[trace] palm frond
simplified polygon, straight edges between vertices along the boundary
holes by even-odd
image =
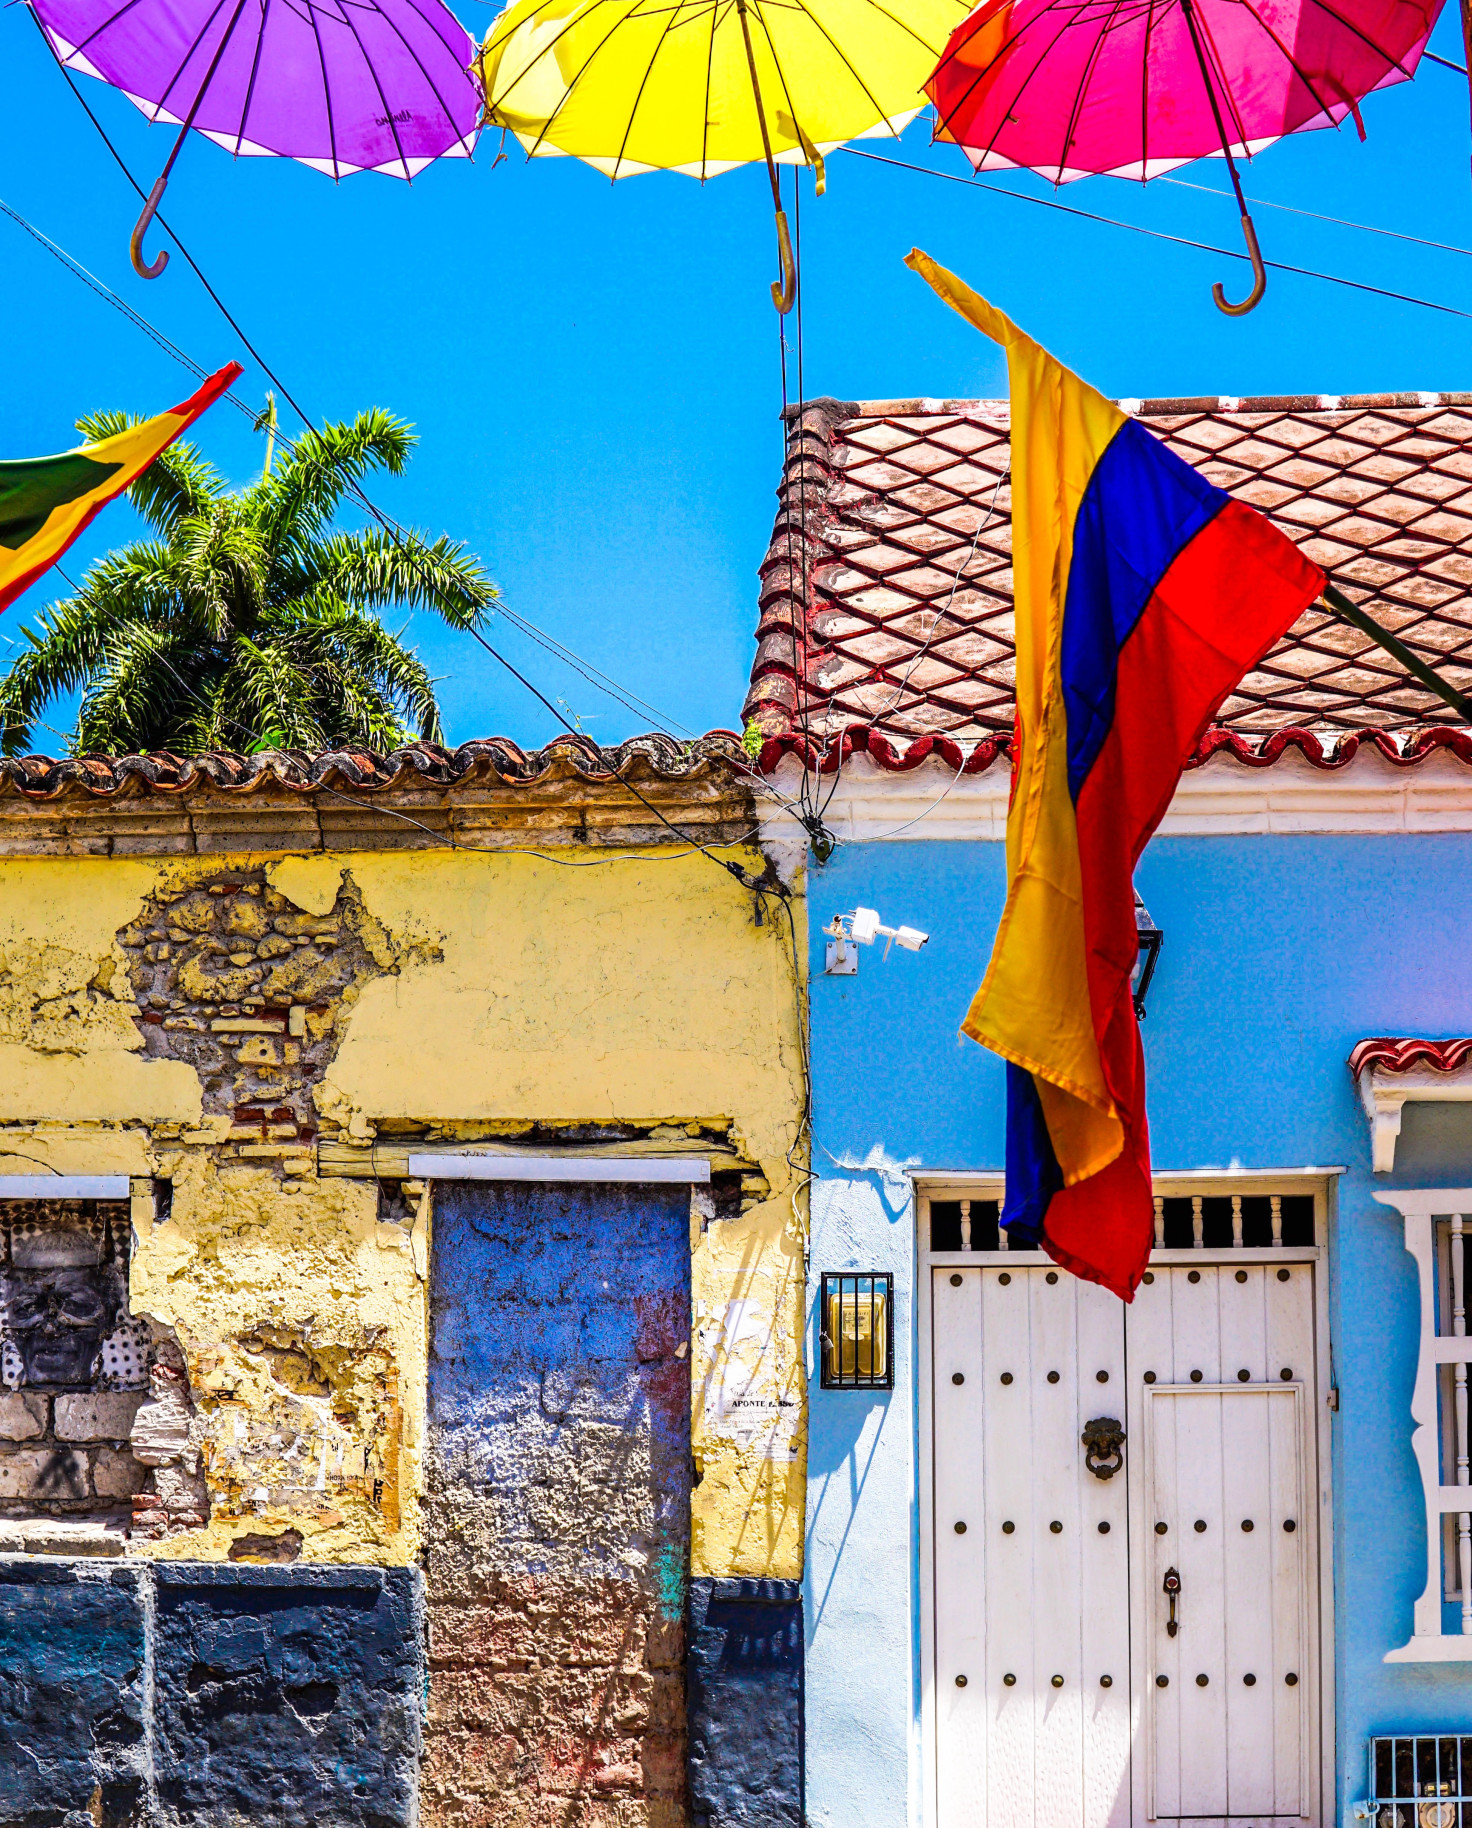
[[[331,516],[349,488],[372,469],[401,473],[415,440],[409,427],[377,408],[304,439],[273,474],[233,493],[192,446],[176,445],[139,480],[137,502],[158,533],[108,555],[90,567],[81,589],[22,628],[26,641],[0,682],[0,752],[23,751],[48,703],[80,688],[83,696],[74,746],[90,750],[250,748],[269,743],[312,750],[336,739],[392,749],[416,729],[428,738],[443,739],[433,681],[416,655],[377,619],[382,609],[430,610],[456,628],[474,628],[497,598],[476,559],[451,540],[380,531],[332,533]],[[89,438],[103,438],[138,422],[113,412],[80,422]]]
[[[401,475],[416,439],[411,427],[379,408],[370,408],[349,424],[333,423],[304,434],[272,474],[255,484],[248,495],[253,509],[270,530],[273,546],[310,537],[329,522],[346,492],[367,475],[382,468],[392,475]]]
[[[204,513],[225,491],[225,480],[191,443],[176,442],[159,455],[127,490],[128,499],[156,531],[167,536],[182,517]],[[77,420],[77,428],[91,444],[145,423],[143,416],[105,410]]]
[[[296,550],[294,568],[288,573],[295,590],[304,595],[322,587],[364,610],[428,609],[455,628],[477,627],[500,594],[466,547],[443,536],[431,542],[411,529],[399,535],[378,527],[356,532],[337,532],[302,543]]]
[[[313,599],[306,614],[297,617],[286,638],[303,667],[312,671],[320,681],[359,682],[371,687],[388,711],[374,714],[375,727],[383,727],[383,716],[391,714],[395,729],[415,729],[424,740],[442,741],[443,734],[433,681],[420,660],[374,617],[324,595]],[[340,693],[347,688],[340,682],[336,688]]]
[[[186,645],[175,632],[131,621],[109,632],[101,665],[90,676],[79,711],[76,744],[79,753],[139,753],[174,748],[191,721],[196,696],[184,673],[191,659]]]

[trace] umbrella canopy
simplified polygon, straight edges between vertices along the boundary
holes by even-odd
[[[572,155],[615,178],[666,168],[703,179],[763,157],[770,169],[784,268],[783,295],[791,302],[791,262],[775,169],[778,162],[820,165],[823,155],[849,139],[899,134],[925,105],[921,87],[950,34],[967,14],[964,0],[655,0],[519,0],[494,22],[479,59],[488,122],[510,129],[531,156]]]
[[[962,0],[749,0],[743,9],[732,0],[521,0],[495,21],[479,58],[488,121],[510,128],[532,156],[570,154],[615,178],[664,168],[704,179],[764,156],[766,148],[757,106],[762,100],[773,159],[800,164],[853,138],[899,134],[925,105],[921,87],[950,35],[969,10]],[[756,80],[745,49],[750,35]]]
[[[68,67],[100,78],[123,91],[152,120],[193,128],[237,156],[290,156],[335,178],[370,169],[409,180],[437,157],[469,157],[476,140],[480,97],[468,71],[475,43],[439,0],[167,0],[32,0],[33,9],[57,57]],[[177,142],[157,194],[179,149]]]
[[[1370,91],[1411,77],[1443,0],[986,0],[955,33],[926,86],[938,116],[937,136],[960,143],[977,169],[1027,168],[1061,183],[1095,173],[1149,179],[1204,155],[1226,156],[1259,282],[1265,283],[1234,162],[1297,130],[1337,125],[1349,114],[1362,132],[1357,104]]]
[[[1097,172],[1146,180],[1202,156],[1222,153],[1221,111],[1231,152],[1247,157],[1292,131],[1338,125],[1367,93],[1411,77],[1443,0],[1192,0],[1022,0],[989,0],[955,32],[927,86],[939,118],[938,136],[960,142],[977,169],[1025,167],[1061,183]],[[1194,27],[1216,94],[1209,94],[1193,40]]]

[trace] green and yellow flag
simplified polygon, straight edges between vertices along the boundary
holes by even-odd
[[[103,506],[120,494],[233,383],[243,370],[233,362],[207,379],[193,396],[168,411],[111,438],[59,455],[38,459],[0,462],[0,611],[4,610],[68,549]]]

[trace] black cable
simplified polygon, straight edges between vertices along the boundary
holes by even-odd
[[[1250,261],[1250,256],[1240,250],[1228,249],[1107,216],[1044,198],[986,183],[975,178],[890,158],[849,146],[836,149],[842,153],[1028,203],[1107,226],[1123,229],[1140,235],[1237,261]],[[1310,278],[1465,319],[1472,319],[1472,312],[1339,276],[1268,259],[1264,264],[1272,270]]]
[[[282,380],[261,355],[219,297],[180,238],[160,213],[155,218],[171,239],[216,306],[262,370],[308,429],[317,432],[314,424]],[[735,862],[722,858],[675,825],[630,782],[619,776],[613,777],[682,842],[703,853],[752,891],[765,879],[754,877]],[[473,626],[466,631],[549,711],[556,722],[570,735],[579,735],[564,715]],[[419,555],[355,480],[349,484],[349,491],[384,530],[413,565],[419,565]],[[126,178],[141,199],[146,196],[81,93],[65,65],[61,63],[62,74]],[[789,894],[784,885],[765,884],[784,895]]]

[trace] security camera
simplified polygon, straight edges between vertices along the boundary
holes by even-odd
[[[883,924],[876,910],[860,907],[849,912],[837,914],[823,930],[829,939],[824,973],[832,975],[854,975],[857,971],[857,956],[853,948],[855,944],[872,945],[877,937],[883,936],[886,941],[883,957],[887,958],[892,944],[913,952],[919,950],[928,942],[929,934],[909,926],[891,927]]]

